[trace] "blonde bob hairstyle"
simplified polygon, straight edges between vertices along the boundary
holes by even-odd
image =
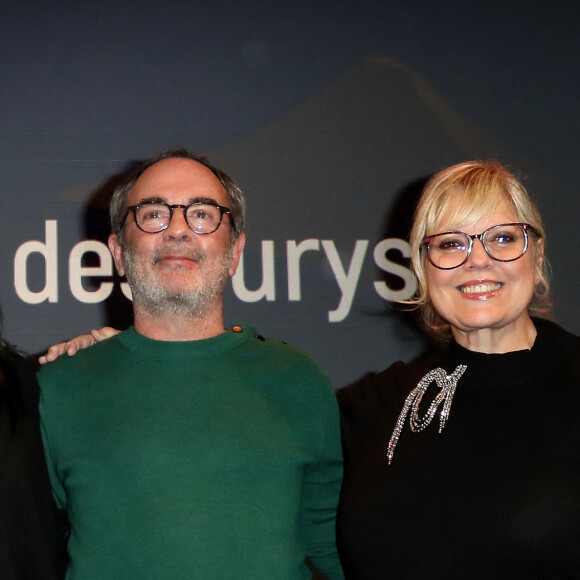
[[[451,339],[450,324],[438,314],[430,299],[426,277],[426,252],[422,241],[424,237],[445,231],[458,230],[459,226],[475,222],[494,211],[501,202],[506,202],[514,208],[518,222],[527,223],[535,230],[529,236],[529,248],[533,253],[536,285],[533,298],[528,308],[530,314],[547,314],[551,309],[552,304],[549,294],[548,265],[544,258],[545,244],[545,232],[540,214],[523,185],[501,163],[494,161],[468,161],[445,169],[433,176],[426,184],[416,210],[410,237],[410,244],[412,252],[412,266],[418,281],[418,288],[414,299],[407,302],[416,306],[420,311],[422,320],[428,332],[438,339],[444,341]]]

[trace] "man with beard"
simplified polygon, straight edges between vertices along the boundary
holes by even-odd
[[[327,376],[306,354],[277,341],[265,340],[249,327],[224,330],[223,292],[228,276],[235,274],[244,245],[244,196],[232,179],[205,160],[182,149],[167,152],[140,166],[115,192],[111,204],[112,233],[108,242],[119,274],[125,274],[133,294],[134,323],[131,328],[70,358],[63,357],[44,367],[39,376],[42,390],[41,411],[44,441],[55,496],[60,507],[67,509],[71,525],[68,580],[141,579],[310,579],[305,560],[308,555],[329,578],[343,578],[335,547],[334,519],[341,479],[341,456],[338,415],[334,395]]]

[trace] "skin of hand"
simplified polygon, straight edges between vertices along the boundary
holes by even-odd
[[[61,355],[66,354],[73,357],[79,350],[86,348],[115,335],[121,331],[111,327],[104,327],[96,330],[92,330],[90,334],[84,334],[64,342],[53,345],[48,349],[47,353],[39,358],[40,365],[56,360]]]

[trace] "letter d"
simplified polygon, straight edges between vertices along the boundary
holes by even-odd
[[[34,240],[26,242],[19,246],[14,257],[14,283],[16,292],[20,299],[29,304],[38,304],[47,300],[52,303],[58,302],[57,263],[57,220],[45,220],[45,233],[46,243]],[[37,251],[44,257],[45,265],[45,285],[43,289],[37,292],[31,291],[28,285],[28,275],[27,262],[29,255]]]

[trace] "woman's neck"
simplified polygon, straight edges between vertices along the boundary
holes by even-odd
[[[457,343],[467,349],[472,351],[491,354],[497,354],[529,349],[531,349],[538,334],[531,318],[527,317],[515,328],[511,326],[507,327],[478,329],[473,331],[460,329],[452,327],[453,336]]]

